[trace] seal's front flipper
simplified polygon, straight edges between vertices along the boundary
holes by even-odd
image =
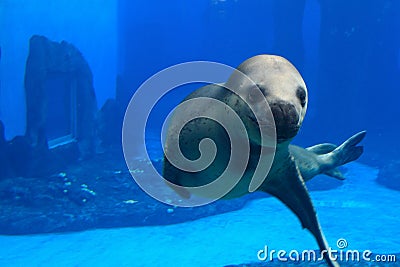
[[[170,182],[166,184],[171,187],[178,195],[185,199],[189,199],[191,195],[190,193],[186,188],[181,185],[179,177],[180,177],[180,172],[170,163],[166,157],[164,157],[163,166],[163,175],[162,173],[163,178]]]
[[[297,215],[301,222],[303,228],[307,228],[315,237],[321,251],[324,251],[324,257],[329,266],[340,266],[337,262],[331,259],[328,250],[328,245],[319,223],[315,210],[302,177],[292,157],[289,161],[288,166],[283,170],[281,174],[268,177],[262,185],[261,190],[270,194],[278,198]]]

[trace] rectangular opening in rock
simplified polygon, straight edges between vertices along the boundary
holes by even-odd
[[[74,78],[72,78],[70,74],[64,73],[49,73],[44,84],[47,99],[46,116],[46,130],[49,148],[53,148],[70,142],[75,141],[76,133],[76,82]]]

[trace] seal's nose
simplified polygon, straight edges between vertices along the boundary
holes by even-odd
[[[275,122],[276,129],[278,142],[281,142],[294,137],[297,133],[299,129],[299,124],[298,126],[299,119],[299,115],[296,110],[295,106],[289,103],[283,101],[279,101],[270,104],[270,106]]]

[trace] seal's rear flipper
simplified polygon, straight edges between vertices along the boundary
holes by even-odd
[[[301,222],[303,228],[307,228],[315,237],[321,251],[324,251],[324,257],[329,266],[338,267],[338,263],[330,258],[327,242],[321,228],[314,208],[306,187],[299,171],[292,158],[281,175],[276,175],[273,177],[268,177],[261,187],[261,190],[270,194],[278,198],[297,215]]]
[[[340,180],[345,180],[345,178],[341,171],[337,168],[335,168],[324,172],[324,174],[337,179]]]
[[[366,131],[362,131],[354,135],[333,151],[326,155],[332,155],[333,164],[335,167],[340,166],[352,161],[356,160],[360,157],[363,152],[363,147],[361,146],[357,146],[363,139],[366,135]]]
[[[328,143],[325,143],[321,144],[315,145],[307,148],[305,149],[316,154],[320,155],[325,154],[331,152],[338,147],[337,146],[337,145],[332,144]]]

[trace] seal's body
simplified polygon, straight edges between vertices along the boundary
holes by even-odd
[[[362,147],[355,146],[365,137],[365,131],[357,134],[338,147],[331,144],[322,144],[306,149],[289,144],[297,134],[306,113],[308,99],[306,86],[300,74],[292,64],[282,57],[266,55],[259,55],[245,61],[238,67],[237,71],[248,76],[253,82],[247,82],[239,73],[234,73],[225,84],[215,84],[202,87],[187,97],[184,101],[207,97],[220,101],[229,107],[225,111],[217,110],[212,106],[189,105],[185,113],[195,110],[205,111],[209,116],[190,121],[182,128],[176,126],[183,113],[174,114],[171,120],[165,143],[166,153],[175,154],[172,147],[172,143],[177,141],[182,154],[190,160],[196,160],[202,155],[201,142],[205,139],[213,139],[218,152],[210,166],[198,172],[179,169],[166,158],[164,160],[163,176],[171,182],[179,186],[192,187],[201,186],[212,182],[224,173],[226,167],[230,160],[232,148],[231,144],[232,140],[244,138],[244,135],[230,136],[224,128],[217,122],[208,117],[221,117],[221,113],[234,111],[240,118],[245,126],[248,135],[244,141],[249,141],[250,149],[248,161],[241,179],[231,191],[222,198],[228,199],[238,197],[249,193],[249,186],[259,161],[263,159],[263,154],[273,157],[271,168],[258,190],[271,194],[279,199],[294,212],[301,222],[303,227],[308,229],[315,237],[321,250],[328,250],[328,245],[319,224],[316,213],[304,182],[318,174],[324,173],[342,180],[344,176],[338,171],[337,167],[358,158],[362,153]],[[263,138],[263,128],[276,127],[276,148],[269,147],[270,143]],[[261,114],[265,106],[261,104],[266,101],[269,105],[274,121],[270,118],[259,118],[256,114]],[[184,197],[189,198],[192,193],[190,189],[180,189],[176,191]],[[325,258],[330,266],[339,266],[336,262],[329,258],[329,253],[324,253]],[[239,160],[233,166],[240,164]]]

